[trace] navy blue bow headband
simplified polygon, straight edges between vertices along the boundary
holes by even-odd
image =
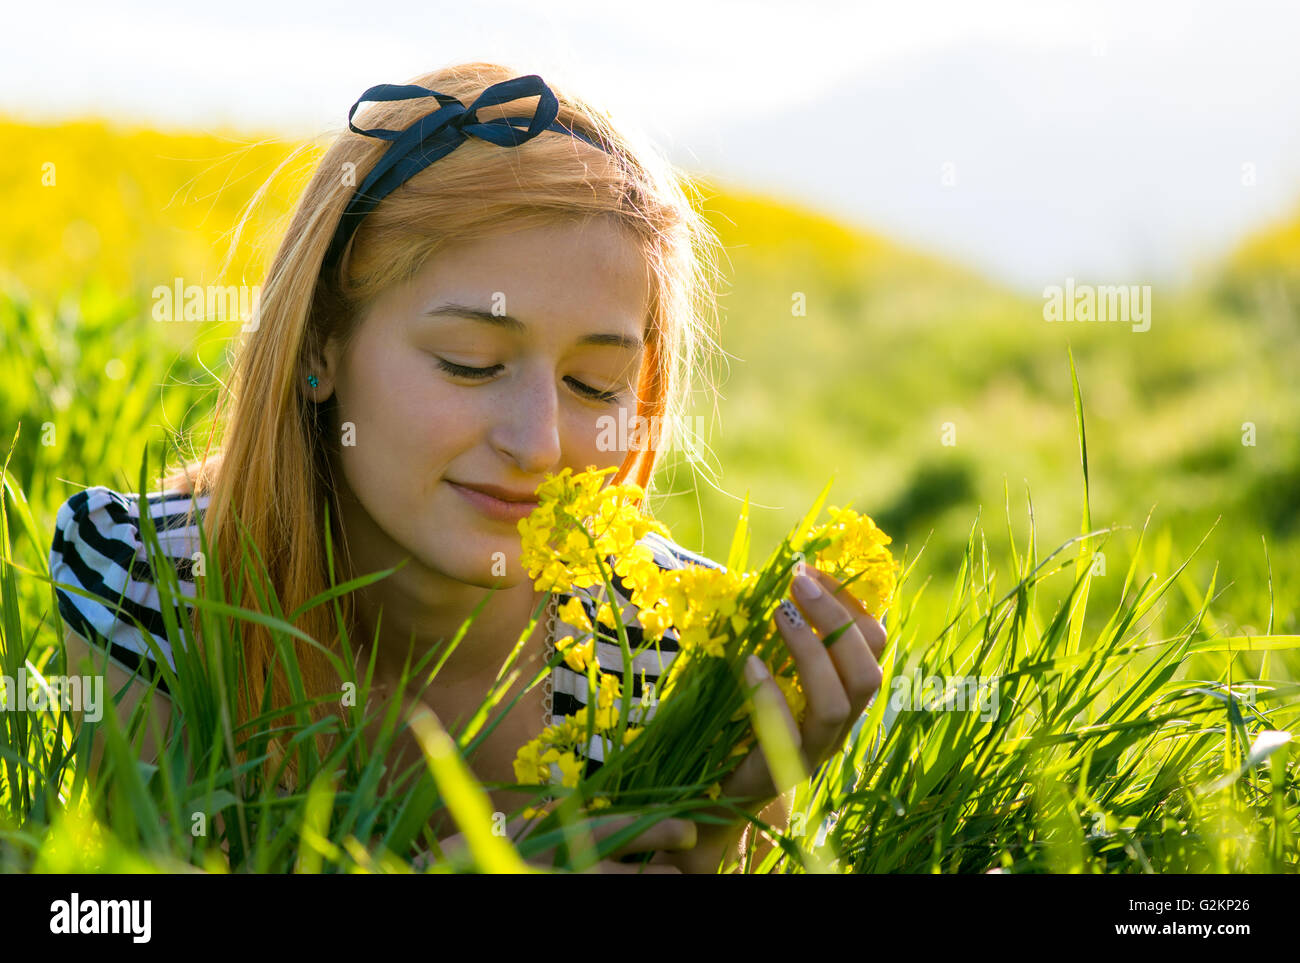
[[[538,75],[526,75],[491,85],[467,108],[456,98],[418,85],[381,84],[366,90],[348,113],[348,127],[356,133],[393,142],[357,189],[343,213],[324,260],[327,267],[336,263],[364,216],[374,210],[380,201],[412,176],[459,147],[471,134],[502,147],[517,147],[546,130],[567,133],[609,153],[606,145],[557,122],[558,98]],[[441,106],[402,131],[381,128],[359,129],[351,120],[363,102],[397,101],[427,97],[437,98]],[[539,97],[532,116],[501,117],[480,121],[477,110],[533,96]],[[527,123],[524,129],[515,123]]]

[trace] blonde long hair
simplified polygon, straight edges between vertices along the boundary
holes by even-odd
[[[324,257],[343,210],[355,189],[390,144],[345,130],[327,148],[302,194],[262,284],[258,322],[243,336],[213,421],[213,440],[202,458],[187,461],[163,481],[166,488],[210,497],[203,525],[231,584],[243,529],[260,552],[283,611],[290,612],[329,587],[322,517],[328,503],[332,521],[339,517],[327,446],[338,443],[332,400],[317,406],[302,390],[310,359],[333,335],[346,342],[371,299],[388,286],[408,280],[443,247],[513,228],[610,215],[637,239],[646,257],[651,288],[637,414],[658,429],[648,447],[630,451],[615,477],[649,489],[656,464],[682,422],[694,375],[708,370],[716,321],[717,236],[691,202],[692,180],[581,99],[549,83],[559,101],[558,121],[614,148],[608,153],[565,134],[548,131],[513,149],[472,138],[404,183],[364,218],[334,271],[322,271]],[[239,725],[261,706],[269,680],[273,709],[293,704],[283,670],[271,673],[275,650],[269,630],[252,622],[241,625],[248,685],[239,684]],[[485,87],[526,73],[493,63],[470,63],[440,69],[409,81],[471,103]],[[437,106],[431,98],[374,104],[356,119],[357,126],[403,129]],[[341,681],[326,656],[296,638],[293,642],[308,695],[339,693]],[[330,606],[317,606],[296,619],[296,626],[341,657],[337,626]],[[226,589],[228,600],[259,610],[249,574]],[[521,114],[519,102],[481,110],[481,119]],[[350,593],[339,600],[351,635],[356,622]],[[292,758],[285,768],[292,785],[298,778]],[[280,758],[284,749],[272,740],[272,758]],[[694,439],[686,432],[677,441],[688,448]],[[201,640],[196,611],[193,636]]]

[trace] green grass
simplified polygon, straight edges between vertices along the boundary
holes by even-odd
[[[721,344],[732,355],[711,435],[715,476],[681,462],[665,472],[654,508],[683,545],[724,560],[745,494],[755,552],[778,545],[831,476],[836,496],[877,519],[909,566],[890,623],[884,685],[853,744],[798,792],[796,829],[750,871],[1296,871],[1300,809],[1293,744],[1269,749],[1267,732],[1297,732],[1300,541],[1300,400],[1289,383],[1300,357],[1294,217],[1181,290],[1155,290],[1152,329],[1043,323],[1040,303],[887,241],[735,192],[718,192],[707,205],[730,251]],[[141,766],[130,749],[144,719],[121,733],[111,719],[75,734],[55,714],[0,712],[0,869],[402,870],[431,819],[466,832],[475,866],[506,869],[519,857],[482,822],[488,800],[447,748],[449,738],[467,754],[506,706],[492,705],[469,731],[420,733],[427,757],[383,788],[383,745],[363,746],[355,716],[332,758],[316,759],[305,719],[294,730],[307,776],[302,793],[284,796],[235,760],[237,747],[262,755],[266,733],[232,726],[240,648],[228,643],[214,665],[187,665],[176,680],[186,719],[156,766]],[[0,426],[7,456],[0,551],[0,664],[5,674],[65,671],[46,560],[56,507],[84,484],[140,491],[146,444],[202,446],[233,326],[149,322],[146,281],[103,278],[81,263],[54,288],[8,282],[0,295]],[[997,714],[890,709],[890,696],[912,676],[996,678]],[[233,644],[238,618],[218,598],[205,603],[216,635]],[[106,777],[85,778],[90,736],[107,746]],[[201,272],[171,264],[154,249],[150,277]],[[277,620],[290,677],[289,625]],[[192,833],[195,812],[206,815],[207,836]],[[1244,422],[1256,425],[1255,445],[1242,444]],[[955,426],[956,445],[942,444],[943,424]],[[806,314],[792,314],[795,293],[805,297]]]
[[[1077,435],[1083,471],[1083,531],[1040,559],[1033,505],[1027,502],[1029,529],[1017,539],[1006,500],[1008,557],[996,565],[981,523],[973,525],[946,599],[926,600],[916,557],[910,558],[893,608],[883,687],[849,745],[798,788],[793,823],[766,858],[745,864],[749,872],[1288,872],[1300,863],[1300,793],[1287,740],[1296,727],[1300,693],[1283,660],[1300,645],[1300,635],[1273,634],[1273,597],[1267,632],[1229,638],[1214,627],[1216,581],[1199,587],[1167,545],[1150,547],[1144,527],[1125,550],[1109,548],[1123,585],[1099,632],[1088,627],[1090,589],[1098,577],[1094,560],[1119,532],[1091,529],[1085,407],[1076,382]],[[484,719],[504,713],[498,689],[462,733],[449,734],[431,717],[418,725],[425,758],[382,789],[383,759],[395,731],[392,708],[373,746],[359,737],[367,720],[355,709],[346,723],[311,721],[302,696],[295,723],[281,730],[298,754],[304,790],[287,794],[261,771],[273,712],[234,727],[234,687],[243,676],[238,621],[253,619],[272,628],[293,692],[303,693],[289,637],[302,635],[285,617],[268,586],[255,613],[220,599],[221,578],[210,577],[197,600],[212,647],[207,661],[182,644],[186,628],[168,620],[178,671],[166,673],[179,718],[159,760],[144,765],[134,749],[149,704],[143,703],[124,733],[112,712],[64,739],[66,721],[58,711],[0,713],[0,866],[9,871],[56,870],[75,864],[105,871],[408,871],[415,845],[432,846],[431,820],[466,834],[469,862],[436,862],[431,870],[520,871],[522,854],[572,838],[570,825],[540,832],[517,848],[495,832],[487,797],[461,759],[472,755]],[[57,616],[33,626],[20,601],[19,576],[49,592],[48,573],[16,562],[13,549],[38,547],[42,530],[6,466],[0,535],[6,548],[0,580],[0,660],[7,675],[58,670],[62,648],[38,646],[43,630],[60,639]],[[985,705],[912,704],[907,678],[987,680]],[[617,835],[594,849],[568,849],[557,869],[581,869],[619,843]],[[350,651],[335,663],[366,706],[369,676],[356,677]],[[647,823],[690,810],[646,802],[628,809]],[[94,781],[85,776],[91,739],[105,740],[107,764]],[[332,589],[308,605],[325,604],[391,569]],[[929,610],[944,622],[938,634],[925,634],[916,613]],[[1180,589],[1192,615],[1171,617],[1168,602]],[[163,611],[180,595],[173,576],[162,583]],[[334,749],[322,759],[312,736],[333,733]],[[142,532],[152,557],[162,552],[148,521]],[[1153,554],[1169,575],[1140,574]],[[134,490],[148,489],[147,459]],[[660,712],[652,724],[672,725],[672,712]],[[410,675],[420,679],[437,648]],[[255,551],[240,561],[259,567]],[[209,555],[212,574],[223,562]]]

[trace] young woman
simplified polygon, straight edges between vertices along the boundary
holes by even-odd
[[[264,283],[257,323],[240,346],[226,397],[221,450],[186,466],[146,500],[182,570],[195,549],[198,520],[184,515],[191,496],[222,559],[239,557],[235,515],[260,550],[286,612],[328,588],[323,511],[328,504],[342,580],[407,562],[398,572],[344,597],[344,612],[364,664],[376,646],[376,694],[426,706],[453,730],[476,709],[543,598],[520,567],[517,521],[532,509],[533,493],[547,473],[598,466],[647,487],[709,346],[715,240],[684,194],[685,179],[653,151],[637,145],[587,102],[501,66],[474,62],[421,76],[410,85],[374,87],[362,98],[375,104],[325,151],[299,202]],[[809,706],[802,727],[786,720],[810,767],[839,749],[879,684],[884,628],[828,577],[798,579],[794,606],[776,622],[797,664]],[[56,579],[129,596],[144,617],[156,613],[157,594],[131,561],[141,557],[137,500],[99,486],[71,498],[61,509],[51,558]],[[586,706],[586,678],[560,664],[545,685],[530,688],[470,762],[480,780],[510,783],[515,750],[549,724]],[[622,852],[657,850],[652,869],[709,872],[746,829],[667,819]],[[133,666],[149,648],[107,610],[77,595],[60,596],[75,655],[81,636]],[[404,666],[454,634],[491,588],[493,595],[420,701],[396,689]],[[244,647],[255,705],[269,684],[276,707],[291,702],[282,674],[267,678],[274,649],[267,631],[249,624]],[[776,822],[782,800],[757,749],[722,790],[758,800],[752,810]],[[508,703],[535,676],[564,625],[553,615],[539,622]],[[324,656],[300,642],[296,651],[311,693],[339,692],[340,680]],[[298,619],[299,627],[339,653],[334,612],[319,606]],[[663,566],[712,563],[657,537],[651,546]],[[668,637],[659,662],[635,665],[634,694],[665,671],[674,646]],[[396,769],[421,757],[409,730],[397,750]],[[623,675],[617,648],[599,650],[602,671]],[[508,793],[492,793],[498,810],[510,812],[522,801]],[[853,623],[828,650],[819,637]],[[647,429],[610,433],[621,417]]]

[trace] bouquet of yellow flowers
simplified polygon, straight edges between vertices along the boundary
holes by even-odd
[[[588,690],[585,719],[577,715],[553,726],[519,749],[514,766],[518,784],[544,786],[587,808],[639,808],[718,798],[721,782],[754,744],[742,667],[752,653],[761,658],[784,693],[796,720],[802,722],[804,698],[792,661],[771,620],[800,565],[807,564],[833,575],[877,617],[887,609],[895,593],[897,565],[887,547],[892,540],[867,517],[847,508],[829,507],[829,521],[815,526],[826,492],[759,570],[746,571],[749,542],[746,512],[741,513],[726,567],[689,566],[678,570],[662,570],[644,539],[652,531],[668,538],[668,530],[640,512],[641,490],[633,484],[605,485],[605,476],[615,469],[573,473],[567,468],[538,487],[539,507],[520,523],[522,562],[539,591],[575,593],[558,614],[579,633],[556,641],[557,652],[571,669],[586,674]],[[619,645],[624,666],[632,666],[638,653],[657,646],[671,629],[679,645],[652,708],[646,686],[637,701],[615,675],[599,673],[595,640]],[[579,754],[597,736],[604,750],[603,765],[588,777]],[[593,622],[576,591],[594,589],[598,612]],[[633,617],[642,628],[642,643],[632,651],[626,629]],[[612,586],[616,575],[631,605],[624,605]],[[540,813],[529,806],[526,817]]]

